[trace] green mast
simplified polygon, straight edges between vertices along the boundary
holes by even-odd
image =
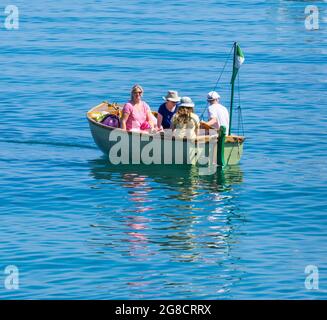
[[[233,62],[233,73],[231,81],[231,92],[230,107],[229,128],[228,135],[230,135],[231,134],[232,120],[233,102],[234,96],[234,86],[235,80],[234,73],[235,63],[236,51],[236,47],[237,43],[235,41],[233,47],[234,47]]]
[[[242,51],[237,42],[234,42],[233,48],[234,46],[233,65],[233,71],[231,81],[231,96],[230,109],[229,128],[228,135],[230,135],[231,134],[232,120],[233,104],[234,96],[234,85],[237,74],[240,67],[244,61],[244,56]]]

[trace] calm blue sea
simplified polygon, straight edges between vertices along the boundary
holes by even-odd
[[[327,169],[327,113],[326,92],[327,86],[326,1],[179,1],[31,0],[10,0],[20,11],[19,30],[5,30],[5,1],[0,2],[0,189],[0,299],[327,299]],[[206,93],[214,88],[234,40],[239,42],[246,59],[240,71],[240,94],[246,141],[241,164],[210,176],[199,176],[196,168],[111,167],[93,142],[85,115],[86,111],[104,100],[123,103],[128,99],[131,86],[139,82],[145,90],[144,99],[156,111],[168,89],[174,89],[194,99],[198,115],[204,110]],[[304,10],[308,4],[319,8],[319,30],[306,31]],[[227,65],[217,89],[224,105],[229,106],[229,79],[232,65]],[[9,290],[5,267],[15,265],[19,272],[19,289]],[[306,277],[305,268],[310,265],[315,266],[318,273],[315,282]],[[237,112],[233,131],[237,133]]]

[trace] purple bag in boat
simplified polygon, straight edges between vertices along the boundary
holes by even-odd
[[[118,116],[110,114],[101,122],[101,123],[107,126],[118,128],[120,127],[120,121],[118,117]]]

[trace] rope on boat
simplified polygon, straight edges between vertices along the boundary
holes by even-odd
[[[238,106],[237,111],[238,109],[238,135],[240,135],[240,129],[241,131],[241,135],[244,136],[244,127],[242,114],[241,103],[240,91],[240,87],[239,72],[237,76],[238,78]]]
[[[233,45],[232,47],[225,62],[224,66],[220,74],[213,90],[211,91],[215,91],[221,78],[227,64],[230,58],[233,48]],[[200,120],[203,120],[204,113],[207,111],[208,107],[208,102],[207,105],[203,112],[202,113],[200,117]]]
[[[223,73],[228,62],[232,52],[234,46],[232,46],[232,47],[225,62],[224,66],[220,75],[213,90],[214,91],[215,91],[217,87]]]

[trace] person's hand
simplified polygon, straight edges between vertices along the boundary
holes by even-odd
[[[158,133],[157,132],[156,128],[151,127],[149,130],[149,133],[152,134]]]

